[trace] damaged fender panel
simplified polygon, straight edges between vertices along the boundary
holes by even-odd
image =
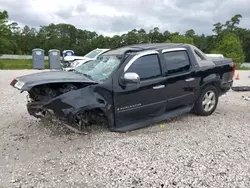
[[[108,104],[108,103],[100,94],[93,91],[93,87],[88,86],[88,87],[83,88],[78,90],[73,90],[54,98],[50,101],[44,105],[45,108],[53,110],[54,113],[58,116],[67,119],[68,124],[72,124],[76,115],[80,112],[85,110],[89,110],[98,108],[102,110],[107,116],[108,117],[110,117],[109,114],[111,110],[111,104]]]

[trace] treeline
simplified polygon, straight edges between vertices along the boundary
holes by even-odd
[[[236,14],[229,20],[224,23],[214,23],[213,35],[197,35],[193,29],[186,31],[184,35],[177,32],[172,33],[168,31],[160,32],[157,26],[148,32],[143,29],[134,29],[122,35],[115,35],[111,37],[100,35],[93,31],[84,30],[78,29],[72,25],[68,24],[54,24],[52,23],[47,26],[41,26],[39,30],[25,26],[24,28],[20,28],[17,23],[8,23],[8,11],[0,11],[0,54],[31,54],[32,49],[36,48],[40,48],[44,49],[46,54],[51,49],[57,49],[61,50],[70,49],[74,50],[77,55],[83,55],[96,48],[114,48],[130,44],[140,43],[157,42],[155,43],[161,42],[188,43],[193,44],[206,53],[220,53],[227,57],[233,58],[234,63],[241,63],[245,61],[250,62],[250,30],[245,28],[240,28],[239,24],[242,17],[240,14]]]

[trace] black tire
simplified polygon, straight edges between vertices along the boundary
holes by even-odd
[[[217,89],[213,86],[211,85],[207,85],[209,86],[205,86],[205,87],[202,91],[198,99],[195,104],[193,111],[196,114],[202,116],[208,116],[210,115],[216,110],[218,102],[218,93]],[[214,94],[213,98],[209,101],[208,96],[211,97],[212,95],[211,96],[212,92]],[[206,96],[207,98],[208,103],[204,101],[205,105],[203,105],[203,101]],[[206,110],[205,111],[205,106],[209,108]],[[208,105],[213,104],[210,106]]]

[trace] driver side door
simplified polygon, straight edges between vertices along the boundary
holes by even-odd
[[[127,63],[127,68],[123,73],[136,73],[139,75],[140,79],[139,83],[128,83],[123,87],[120,85],[118,80],[115,81],[114,92],[114,101],[115,121],[116,127],[124,126],[144,120],[149,119],[164,113],[165,112],[167,100],[166,95],[166,77],[162,73],[161,67],[157,51],[154,53],[149,54],[136,58],[137,59],[132,58],[133,63],[131,61]]]

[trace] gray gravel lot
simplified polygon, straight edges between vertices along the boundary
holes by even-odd
[[[0,71],[1,106],[0,117],[0,187],[104,187],[151,187],[158,188],[173,187],[199,187],[226,188],[231,187],[246,188],[250,187],[250,102],[242,99],[243,95],[250,96],[250,92],[228,92],[228,95],[221,97],[216,112],[208,117],[201,117],[190,114],[179,117],[151,127],[127,133],[114,133],[95,127],[89,135],[78,135],[61,126],[39,122],[28,115],[25,107],[26,95],[9,86],[10,81],[16,76],[27,74],[33,71]],[[250,85],[250,71],[238,71],[241,78],[234,83],[237,85]]]

